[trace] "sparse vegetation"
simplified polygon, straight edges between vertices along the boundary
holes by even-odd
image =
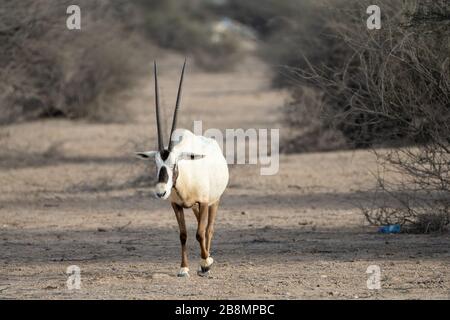
[[[291,101],[285,104],[283,111],[283,121],[286,125],[286,130],[290,131],[285,136],[290,138],[286,138],[281,147],[283,152],[287,153],[317,151],[328,151],[347,148],[346,140],[341,131],[336,128],[331,118],[327,118],[323,116],[327,111],[327,105],[323,103],[323,93],[318,89],[304,86],[297,89],[292,93]]]
[[[121,0],[108,0],[103,2],[79,1],[78,5],[82,8],[82,31],[71,31],[66,28],[66,10],[70,1],[49,2],[23,1],[19,3],[8,1],[2,4],[0,26],[0,123],[4,124],[44,117],[84,118],[94,120],[109,120],[126,119],[127,114],[121,107],[124,103],[118,98],[141,77],[142,65],[148,63],[154,45],[192,55],[199,66],[209,70],[220,70],[233,67],[240,57],[240,40],[231,33],[226,32],[214,38],[213,24],[217,19],[205,6],[177,1],[140,1],[132,3]]]
[[[81,2],[84,11],[82,31],[69,31],[65,26],[65,11],[69,3],[65,1],[57,3],[26,1],[19,3],[8,1],[2,5],[3,12],[0,21],[0,111],[0,123],[6,123],[42,117],[57,117],[98,119],[109,120],[119,108],[120,103],[115,101],[120,94],[131,85],[139,71],[137,50],[132,49],[133,43],[123,32],[121,25],[114,21],[112,14],[115,9],[125,5],[125,2],[116,2],[116,8],[104,3]]]
[[[418,2],[414,12],[406,11],[401,2],[383,3],[383,29],[376,32],[365,29],[364,11],[360,10],[361,15],[342,13],[337,21],[332,20],[328,34],[341,43],[330,47],[327,54],[343,60],[329,64],[330,58],[321,64],[310,60],[307,55],[302,56],[307,66],[293,66],[291,76],[301,85],[292,88],[295,110],[292,112],[292,104],[285,107],[289,125],[295,125],[293,119],[322,119],[311,122],[303,128],[321,128],[314,137],[303,142],[316,144],[309,149],[323,149],[319,135],[327,130],[336,129],[343,134],[349,147],[387,146],[396,147],[387,153],[379,153],[379,164],[381,172],[392,171],[400,175],[395,181],[380,174],[379,185],[384,195],[394,199],[397,205],[392,208],[381,206],[377,209],[366,213],[369,222],[378,224],[397,223],[413,225],[413,229],[425,232],[441,230],[448,224],[450,203],[450,125],[450,66],[449,23],[444,19],[428,19],[430,15],[442,14],[441,3]],[[312,113],[304,105],[306,86],[318,90],[313,104],[323,106]],[[297,143],[307,137],[308,129],[294,138]],[[308,150],[304,145],[299,144],[296,150]],[[436,10],[432,9],[434,5],[439,6]]]
[[[240,42],[241,39],[234,33],[224,29],[219,35],[215,27],[220,19],[211,8],[206,1],[194,1],[186,2],[174,0],[152,0],[150,1],[139,1],[138,5],[142,8],[143,18],[141,27],[147,37],[163,48],[172,49],[192,56],[199,66],[207,70],[214,71],[232,68],[238,61],[242,53]]]
[[[393,181],[380,174],[379,186],[383,199],[390,198],[387,204],[380,204],[376,210],[365,211],[368,221],[375,224],[402,223],[405,229],[426,232],[441,230],[448,224],[450,195],[449,175],[450,97],[450,7],[447,1],[383,1],[377,4],[382,8],[382,29],[377,31],[368,30],[366,25],[368,1],[264,1],[230,1],[227,10],[238,20],[251,25],[258,31],[263,42],[261,55],[277,70],[274,86],[290,88],[291,100],[284,106],[284,121],[291,133],[283,144],[285,152],[324,151],[336,149],[387,146],[395,148],[387,153],[377,153],[381,172],[395,171],[400,179]]]

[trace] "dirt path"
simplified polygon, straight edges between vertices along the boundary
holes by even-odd
[[[281,156],[279,175],[260,177],[258,166],[232,166],[229,190],[224,197],[216,224],[213,253],[216,263],[210,278],[199,278],[194,271],[189,279],[176,278],[180,250],[176,220],[168,203],[154,199],[146,179],[154,172],[133,157],[133,151],[155,147],[154,133],[153,95],[150,74],[147,84],[130,93],[129,107],[135,116],[133,120],[122,124],[94,124],[59,120],[34,122],[1,128],[4,141],[0,157],[0,298],[82,298],[169,299],[264,298],[303,299],[320,298],[450,298],[450,237],[446,235],[381,235],[365,225],[357,206],[370,199],[371,171],[375,169],[373,156],[366,152],[343,152]],[[181,125],[190,129],[193,120],[202,119],[204,128],[278,128],[279,109],[286,97],[284,92],[270,90],[268,70],[256,60],[244,62],[237,72],[221,74],[205,74],[193,68],[186,77]],[[179,57],[166,58],[160,68],[163,101],[171,113],[176,91]],[[196,269],[199,253],[195,237],[193,214],[188,213],[188,240],[191,271]],[[67,290],[66,267],[77,264],[81,270],[82,290]],[[367,290],[368,265],[380,265],[382,290]]]

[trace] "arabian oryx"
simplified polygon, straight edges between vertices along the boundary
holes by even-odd
[[[184,277],[189,276],[188,260],[186,247],[187,233],[183,208],[192,208],[198,223],[196,237],[200,245],[201,257],[198,274],[202,276],[208,275],[210,269],[213,263],[213,259],[210,255],[210,251],[215,219],[221,197],[228,183],[229,175],[227,163],[217,142],[213,139],[202,136],[194,135],[191,131],[183,129],[176,129],[184,72],[186,65],[186,60],[182,69],[168,147],[166,148],[163,142],[163,134],[161,125],[159,101],[157,70],[156,62],[154,63],[156,118],[158,142],[158,151],[136,152],[137,156],[143,159],[155,159],[157,170],[157,183],[155,187],[155,195],[161,199],[169,200],[175,213],[179,226],[182,251],[181,268],[177,276]]]

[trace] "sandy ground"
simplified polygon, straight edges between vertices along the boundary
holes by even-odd
[[[324,153],[280,156],[280,172],[273,176],[261,176],[257,165],[241,165],[231,167],[230,183],[219,210],[212,253],[216,262],[209,278],[198,277],[195,273],[199,257],[198,245],[195,239],[195,219],[191,211],[187,213],[189,254],[191,265],[191,278],[176,278],[180,260],[180,249],[177,224],[169,203],[154,199],[148,182],[154,173],[152,166],[135,159],[132,152],[155,147],[152,80],[150,75],[141,86],[129,92],[128,106],[132,120],[114,124],[96,124],[61,120],[41,121],[1,127],[2,145],[0,161],[0,298],[67,299],[209,299],[226,298],[297,299],[397,298],[408,299],[450,298],[450,235],[382,235],[366,225],[358,208],[371,200],[372,172],[376,169],[373,156],[365,151]],[[268,70],[260,63],[251,59],[234,72],[218,74],[205,74],[193,68],[186,77],[180,125],[192,129],[192,121],[202,119],[204,128],[279,128],[280,107],[286,98],[285,92],[270,89]],[[170,116],[175,97],[179,57],[166,58],[160,68],[162,99]],[[381,290],[368,290],[366,268],[371,265],[379,265],[381,269]],[[81,290],[68,290],[66,268],[75,264],[81,268]]]

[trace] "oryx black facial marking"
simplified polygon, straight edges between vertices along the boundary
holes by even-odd
[[[158,182],[161,183],[167,183],[169,178],[166,167],[164,166],[160,169],[159,173]]]
[[[169,157],[170,153],[170,151],[166,149],[161,152],[160,153],[161,159],[164,161]]]

